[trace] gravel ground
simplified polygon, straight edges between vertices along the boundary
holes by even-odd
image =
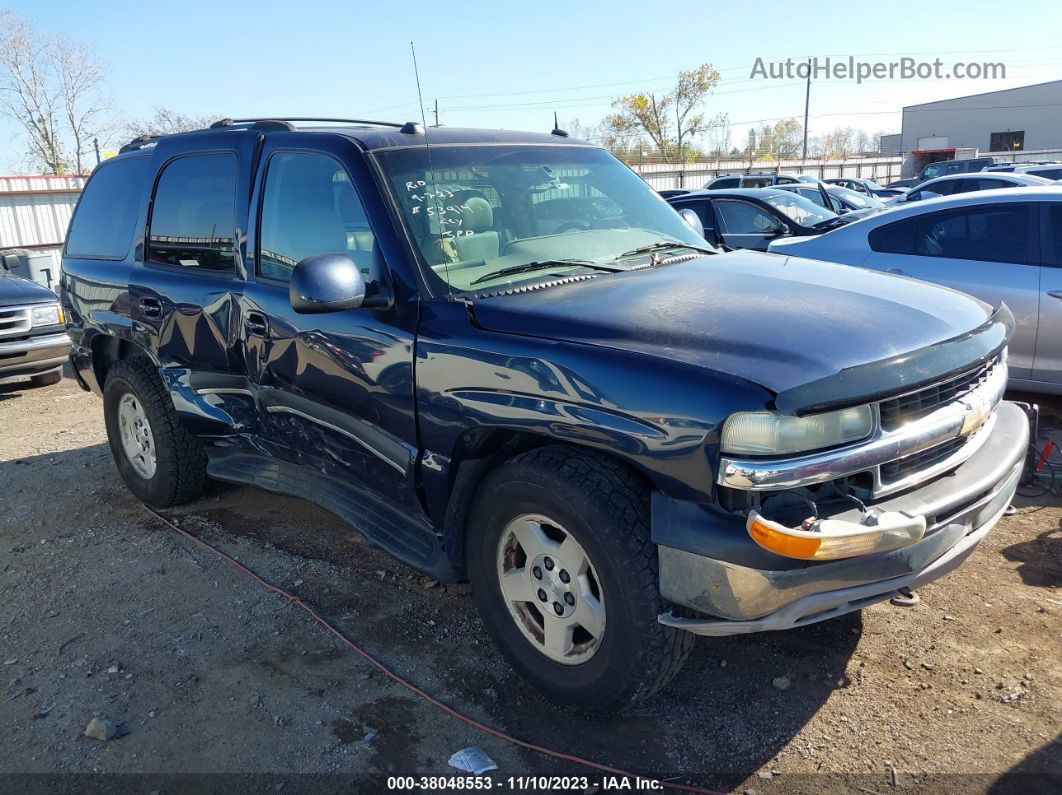
[[[519,680],[487,640],[465,586],[438,586],[368,546],[347,524],[305,502],[218,484],[204,499],[168,513],[186,529],[301,597],[394,670],[461,711],[524,739],[637,772],[723,790],[754,792],[1058,792],[1062,779],[1024,773],[1061,775],[1062,504],[1052,498],[1022,499],[959,571],[925,588],[915,609],[879,604],[860,613],[791,632],[700,641],[684,670],[664,693],[630,713],[605,721],[586,719],[545,702]],[[600,775],[485,736],[430,706],[377,672],[298,610],[147,515],[119,481],[105,441],[100,401],[69,381],[33,391],[23,382],[0,384],[0,773],[134,773],[144,775],[144,793],[170,774],[341,774],[316,780],[322,788],[384,790],[387,775],[451,775],[447,760],[456,749],[479,744],[497,763],[496,786],[517,775],[585,775],[607,790]],[[83,736],[92,717],[102,717],[118,734],[105,742]]]

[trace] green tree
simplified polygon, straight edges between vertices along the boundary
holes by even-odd
[[[619,111],[605,119],[604,126],[614,135],[629,141],[646,136],[665,160],[669,154],[684,151],[691,138],[704,132],[719,120],[708,120],[700,110],[709,93],[720,80],[719,72],[709,64],[703,64],[695,69],[680,72],[674,89],[664,93],[648,92],[636,93],[615,99],[611,104]]]

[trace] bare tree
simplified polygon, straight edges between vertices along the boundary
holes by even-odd
[[[189,116],[171,109],[155,106],[153,116],[148,119],[131,121],[126,124],[126,130],[130,138],[142,135],[165,135],[205,128],[222,117],[220,114],[204,116]]]
[[[102,93],[105,76],[103,65],[90,47],[61,36],[54,39],[51,54],[54,74],[61,97],[66,126],[71,138],[72,155],[77,174],[86,173],[85,162],[93,140],[111,129],[106,119],[107,105]]]
[[[70,167],[61,132],[61,99],[51,75],[51,60],[46,42],[41,41],[27,22],[8,10],[0,13],[0,114],[14,121],[22,127],[28,138],[28,146],[30,157],[54,174],[64,173]]]
[[[102,92],[105,75],[102,64],[89,46],[75,42],[64,36],[40,37],[28,21],[8,11],[0,13],[0,114],[16,122],[26,134],[30,158],[36,166],[57,175],[73,170],[83,173],[90,142],[107,128],[105,116],[107,108]]]

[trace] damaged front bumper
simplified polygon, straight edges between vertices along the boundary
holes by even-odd
[[[1010,503],[1021,477],[1029,436],[1028,417],[1019,407],[1004,401],[996,409],[994,425],[976,452],[951,472],[904,493],[876,501],[868,507],[926,518],[924,538],[900,549],[833,561],[805,561],[782,557],[759,547],[747,534],[740,518],[700,505],[672,500],[658,493],[653,496],[653,538],[658,544],[661,593],[671,602],[717,618],[684,618],[666,612],[658,618],[662,623],[702,635],[725,635],[786,629],[832,618],[887,599],[900,588],[913,588],[940,577],[960,565],[995,524]],[[855,522],[860,513],[853,509],[830,518]]]

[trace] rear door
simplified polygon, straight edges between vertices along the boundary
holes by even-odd
[[[1062,382],[1062,203],[1043,203],[1041,207],[1042,254],[1043,260],[1040,276],[1039,326],[1037,332],[1033,379],[1057,384]]]
[[[136,341],[155,353],[171,390],[186,385],[199,390],[230,386],[245,374],[240,356],[234,350],[238,325],[238,300],[245,278],[240,241],[245,239],[249,186],[256,137],[246,132],[210,135],[211,147],[193,151],[178,148],[178,142],[159,142],[154,156],[155,176],[147,217],[147,230],[140,261],[130,272],[130,309]]]
[[[712,203],[718,225],[720,239],[727,247],[766,251],[770,241],[779,237],[784,228],[782,222],[774,216],[754,203],[736,199],[713,199]]]
[[[289,299],[290,272],[301,259],[318,254],[339,253],[349,256],[372,283],[386,270],[377,226],[386,215],[378,207],[370,223],[364,191],[359,191],[348,165],[357,163],[364,170],[363,155],[346,139],[303,132],[271,134],[263,150],[256,194],[253,269],[243,297],[242,316],[247,366],[257,397],[263,439],[275,455],[366,486],[393,503],[418,508],[413,473],[417,454],[413,371],[416,306],[397,303],[389,308],[363,308],[323,314],[295,314]]]
[[[944,285],[970,294],[995,307],[1004,301],[1014,315],[1018,324],[1009,347],[1011,372],[1014,377],[1028,378],[1033,366],[1040,302],[1039,221],[1036,204],[1001,203],[993,205],[974,205],[959,209],[925,214],[915,218],[879,227],[870,234],[871,252],[864,264],[868,267],[905,275]]]

